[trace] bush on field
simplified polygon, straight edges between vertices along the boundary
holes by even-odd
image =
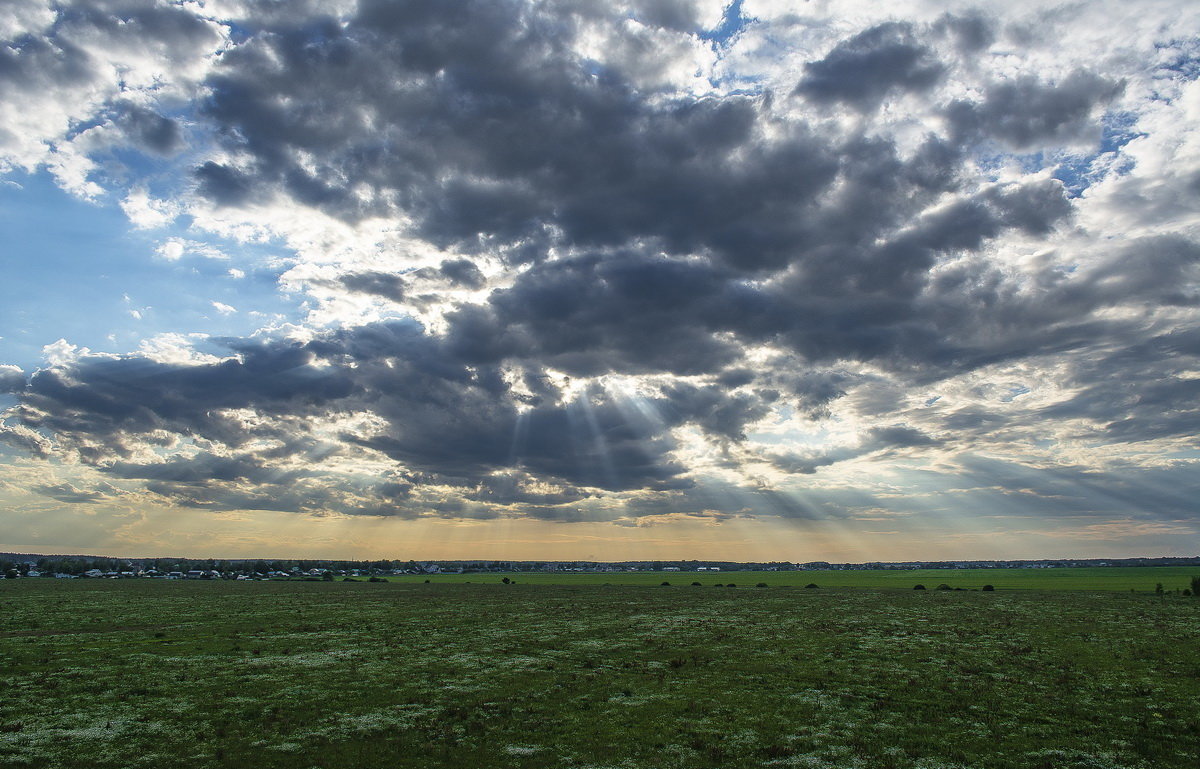
[[[941,583],[934,589],[939,590],[950,590],[952,589],[949,585],[945,583]]]
[[[989,584],[982,586],[982,591],[994,591],[995,589],[993,585]]]
[[[695,581],[690,584],[693,586],[701,586],[701,583],[697,581]]]
[[[389,581],[385,578],[373,576],[368,579],[368,582],[375,583],[385,583]]]
[[[916,584],[913,589],[916,590],[926,590],[925,586],[922,584]]]
[[[820,587],[815,583],[810,583],[805,586],[806,589],[815,589]]]
[[[670,586],[670,582],[668,581],[663,581],[661,584],[661,586]]]
[[[1191,578],[1190,582],[1191,588],[1191,593],[1193,596],[1200,595],[1200,576],[1196,576]]]

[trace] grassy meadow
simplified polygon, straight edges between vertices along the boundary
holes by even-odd
[[[704,586],[724,585],[753,586],[763,581],[769,586],[803,586],[816,583],[819,587],[869,588],[911,588],[918,583],[930,590],[943,583],[953,588],[978,589],[990,583],[997,589],[1115,591],[1154,591],[1158,583],[1166,590],[1190,589],[1190,577],[1200,576],[1200,568],[1183,566],[1163,567],[1112,567],[1040,569],[1020,568],[886,570],[744,572],[541,572],[511,573],[506,575],[520,583],[554,585],[633,585],[656,586],[665,581],[686,586],[698,580]],[[469,573],[390,577],[392,581],[416,583],[489,583],[505,575]]]
[[[0,767],[122,769],[177,767],[332,768],[452,767],[609,768],[725,767],[1151,769],[1200,766],[1200,599],[1123,590],[1008,590],[996,570],[987,570],[998,591],[911,591],[912,571],[897,588],[835,588],[835,579],[864,573],[805,573],[821,590],[793,586],[796,574],[705,574],[695,588],[691,574],[655,575],[655,583],[612,584],[537,584],[533,574],[503,586],[496,575],[386,583],[0,580]],[[935,572],[924,584],[977,587],[954,572]],[[1187,585],[1157,576],[1168,591]]]

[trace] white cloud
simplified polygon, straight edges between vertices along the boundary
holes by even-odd
[[[155,253],[161,258],[167,261],[180,261],[184,256],[220,260],[224,260],[230,258],[221,249],[200,241],[174,237],[164,241],[157,246]]]
[[[122,209],[134,227],[138,229],[153,229],[162,227],[171,223],[178,214],[178,204],[171,201],[151,198],[146,189],[138,187],[130,190],[121,203]]]
[[[68,364],[80,357],[88,355],[91,351],[87,348],[74,345],[61,338],[55,342],[45,345],[42,349],[43,357],[50,366],[58,366]]]

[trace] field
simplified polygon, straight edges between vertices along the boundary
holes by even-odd
[[[104,769],[181,767],[334,768],[449,767],[614,768],[799,766],[874,769],[1016,769],[1193,768],[1200,765],[1200,599],[1167,593],[1003,589],[1002,575],[988,574],[997,591],[912,591],[913,572],[904,573],[901,589],[831,587],[854,572],[805,573],[822,588],[751,585],[795,574],[707,574],[695,588],[691,574],[657,574],[652,585],[594,584],[536,584],[532,574],[504,586],[496,575],[473,575],[472,585],[433,581],[378,583],[0,580],[0,766]],[[925,585],[978,586],[956,572],[935,572]],[[1171,592],[1187,583],[1162,575],[1154,580]]]
[[[975,569],[743,572],[618,572],[607,573],[535,572],[507,575],[521,583],[568,585],[659,585],[664,581],[687,586],[696,580],[707,586],[732,583],[751,587],[763,581],[770,586],[804,586],[811,583],[821,587],[910,588],[923,583],[929,590],[944,582],[952,588],[979,589],[988,583],[999,589],[1113,591],[1153,591],[1160,582],[1166,590],[1181,590],[1190,587],[1190,577],[1200,576],[1200,568],[1183,566],[1160,567],[1023,569],[1019,568]],[[501,579],[502,575],[479,573],[393,577],[393,581],[423,583],[427,578],[432,583],[489,583]]]

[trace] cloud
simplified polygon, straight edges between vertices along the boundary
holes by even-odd
[[[169,153],[179,148],[183,140],[178,125],[150,106],[160,99],[191,95],[215,54],[224,44],[226,29],[182,6],[135,0],[102,0],[53,4],[21,2],[14,14],[5,17],[14,23],[4,30],[7,44],[0,48],[0,123],[0,164],[32,169],[44,162],[59,166],[62,181],[81,194],[97,191],[86,181],[94,166],[79,154],[102,149],[99,145],[128,142],[152,154]],[[112,141],[103,138],[108,124],[116,127]],[[82,128],[91,122],[97,129]]]
[[[1198,221],[1189,207],[1200,175],[1194,55],[1157,5],[1115,10],[1123,26],[1097,25],[1093,6],[1032,4],[950,15],[925,4],[838,4],[836,11],[756,1],[719,31],[725,4],[676,0],[595,4],[477,0],[280,4],[242,0],[205,6],[120,2],[17,6],[0,53],[0,103],[26,105],[6,118],[0,148],[8,168],[51,168],[63,186],[98,199],[111,192],[135,228],[163,228],[159,257],[183,264],[245,250],[231,278],[263,274],[250,264],[262,243],[287,253],[270,264],[306,316],[229,339],[160,335],[131,352],[97,355],[65,339],[46,347],[42,369],[0,368],[0,388],[15,404],[0,417],[0,437],[32,455],[76,462],[172,506],[388,516],[629,522],[640,517],[774,515],[797,521],[919,505],[894,494],[917,474],[957,489],[966,476],[998,510],[1020,493],[1041,501],[1066,496],[1048,457],[1092,468],[1070,482],[1119,493],[1102,471],[1128,461],[1146,479],[1196,431]],[[202,298],[227,323],[260,317],[249,294]]]
[[[25,373],[19,367],[10,365],[0,365],[0,393],[10,393],[17,392],[25,386],[27,377]]]
[[[1032,75],[1024,75],[1011,80],[992,82],[987,87],[980,102],[956,101],[949,106],[948,115],[953,128],[961,137],[978,136],[995,139],[1016,150],[1023,150],[1050,145],[1094,144],[1099,141],[1100,127],[1095,118],[1095,111],[1114,99],[1122,90],[1123,84],[1084,70],[1077,70],[1058,83],[1046,83]]]
[[[79,489],[68,483],[34,486],[33,491],[60,501],[75,504],[92,504],[106,499],[108,495],[103,492],[83,490]]]
[[[840,102],[861,110],[875,109],[891,91],[925,91],[934,86],[944,73],[944,68],[936,59],[930,49],[919,42],[911,24],[900,22],[889,22],[868,29],[838,43],[825,58],[808,64],[795,92],[819,104]]]

